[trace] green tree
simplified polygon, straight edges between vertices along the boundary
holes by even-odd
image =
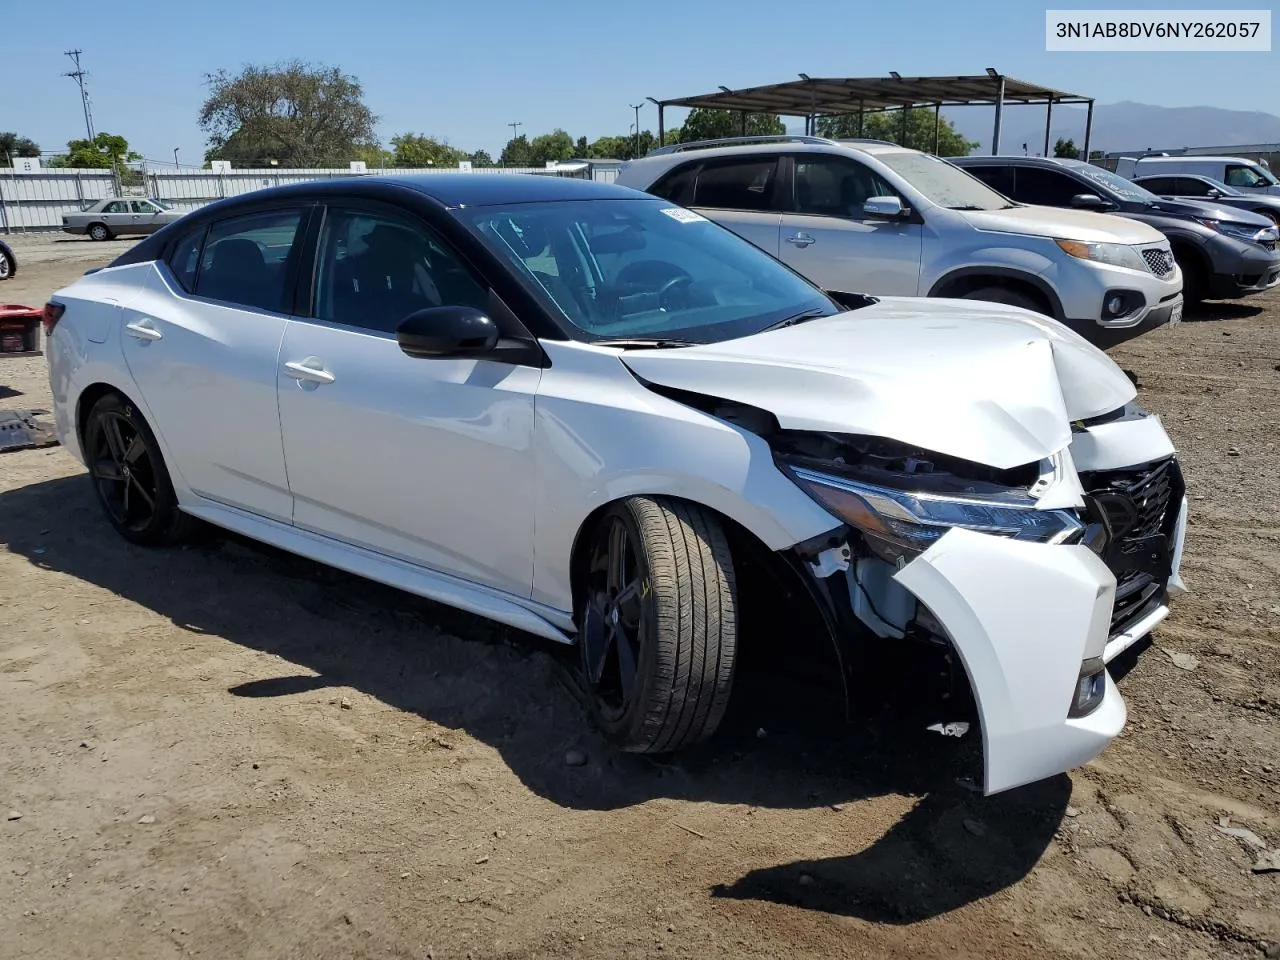
[[[0,132],[0,156],[9,158],[11,164],[12,158],[29,157],[39,157],[41,152],[38,144],[29,138],[19,136],[14,132]]]
[[[522,134],[509,140],[504,147],[499,159],[501,165],[507,167],[528,167],[532,165],[532,154],[530,144],[527,136]]]
[[[574,142],[571,136],[563,129],[557,128],[551,133],[537,136],[530,143],[530,165],[540,167],[551,161],[565,161],[571,159],[574,153]]]
[[[884,140],[927,152],[934,153],[935,112],[932,107],[908,109],[906,143],[902,145],[902,112],[898,110],[865,114],[860,134],[857,113],[817,118],[817,135],[834,139],[860,137]],[[979,145],[976,141],[968,141],[954,127],[953,123],[945,116],[939,119],[937,156],[963,156]]]
[[[743,132],[742,117],[735,111],[695,108],[690,111],[682,127],[667,134],[667,144],[740,136]],[[746,117],[745,134],[749,136],[771,136],[785,134],[785,127],[778,115],[761,113],[749,113]]]
[[[641,131],[639,138],[639,150],[636,149],[637,137],[633,134],[600,137],[591,143],[585,155],[592,159],[614,159],[627,160],[642,156],[654,149],[657,145],[657,139],[653,131]]]
[[[588,139],[584,136],[580,136],[575,143],[574,152],[576,158],[583,158],[587,157],[590,149]]]
[[[365,162],[369,169],[378,169],[394,164],[394,154],[378,144],[372,144],[358,145],[354,151],[352,159]]]
[[[449,145],[447,141],[421,134],[404,133],[392,138],[391,142],[394,152],[394,166],[399,167],[415,168],[436,167],[456,167],[459,162],[469,158],[465,152]]]
[[[468,156],[468,158],[474,168],[482,168],[493,167],[495,164],[490,154],[484,150],[478,150]]]
[[[357,78],[331,66],[315,65],[296,60],[268,66],[249,65],[235,76],[222,69],[205,77],[210,93],[199,111],[198,122],[208,137],[210,152],[205,158],[229,160],[240,165],[257,166],[275,159],[282,166],[308,167],[346,165],[360,149],[375,144],[374,128],[377,118],[363,102],[363,90]]]
[[[142,160],[142,156],[129,148],[128,142],[124,137],[103,132],[99,132],[92,141],[85,139],[75,139],[67,142],[67,153],[54,158],[49,165],[61,167],[84,169],[109,169],[115,166],[119,170],[125,169],[125,164]]]
[[[1057,158],[1079,159],[1079,151],[1074,143],[1073,139],[1058,138],[1055,143],[1053,152],[1053,156]]]
[[[1102,151],[1098,150],[1091,150],[1089,154],[1089,159],[1090,161],[1103,159],[1104,156]]]

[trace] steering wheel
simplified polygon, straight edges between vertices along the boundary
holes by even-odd
[[[657,294],[659,305],[664,309],[670,310],[689,305],[689,288],[693,282],[692,276],[681,274],[672,277],[664,282],[658,289]],[[684,288],[678,300],[674,295],[674,291],[678,288]]]

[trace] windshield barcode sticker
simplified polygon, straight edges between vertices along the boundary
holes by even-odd
[[[690,210],[678,208],[664,208],[662,212],[673,219],[683,223],[700,222],[706,221],[706,218]]]

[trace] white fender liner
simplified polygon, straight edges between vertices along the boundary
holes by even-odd
[[[1117,582],[1102,560],[1084,546],[1027,543],[956,528],[899,571],[894,578],[929,609],[946,630],[966,670],[980,714],[984,751],[984,793],[997,793],[1072,769],[1096,757],[1122,729],[1126,720],[1125,704],[1109,675],[1102,703],[1084,718],[1068,718],[1083,660],[1104,655]]]

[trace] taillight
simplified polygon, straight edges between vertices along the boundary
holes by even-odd
[[[43,310],[42,321],[46,337],[50,335],[54,328],[65,312],[65,305],[55,301],[49,301],[44,306]]]

